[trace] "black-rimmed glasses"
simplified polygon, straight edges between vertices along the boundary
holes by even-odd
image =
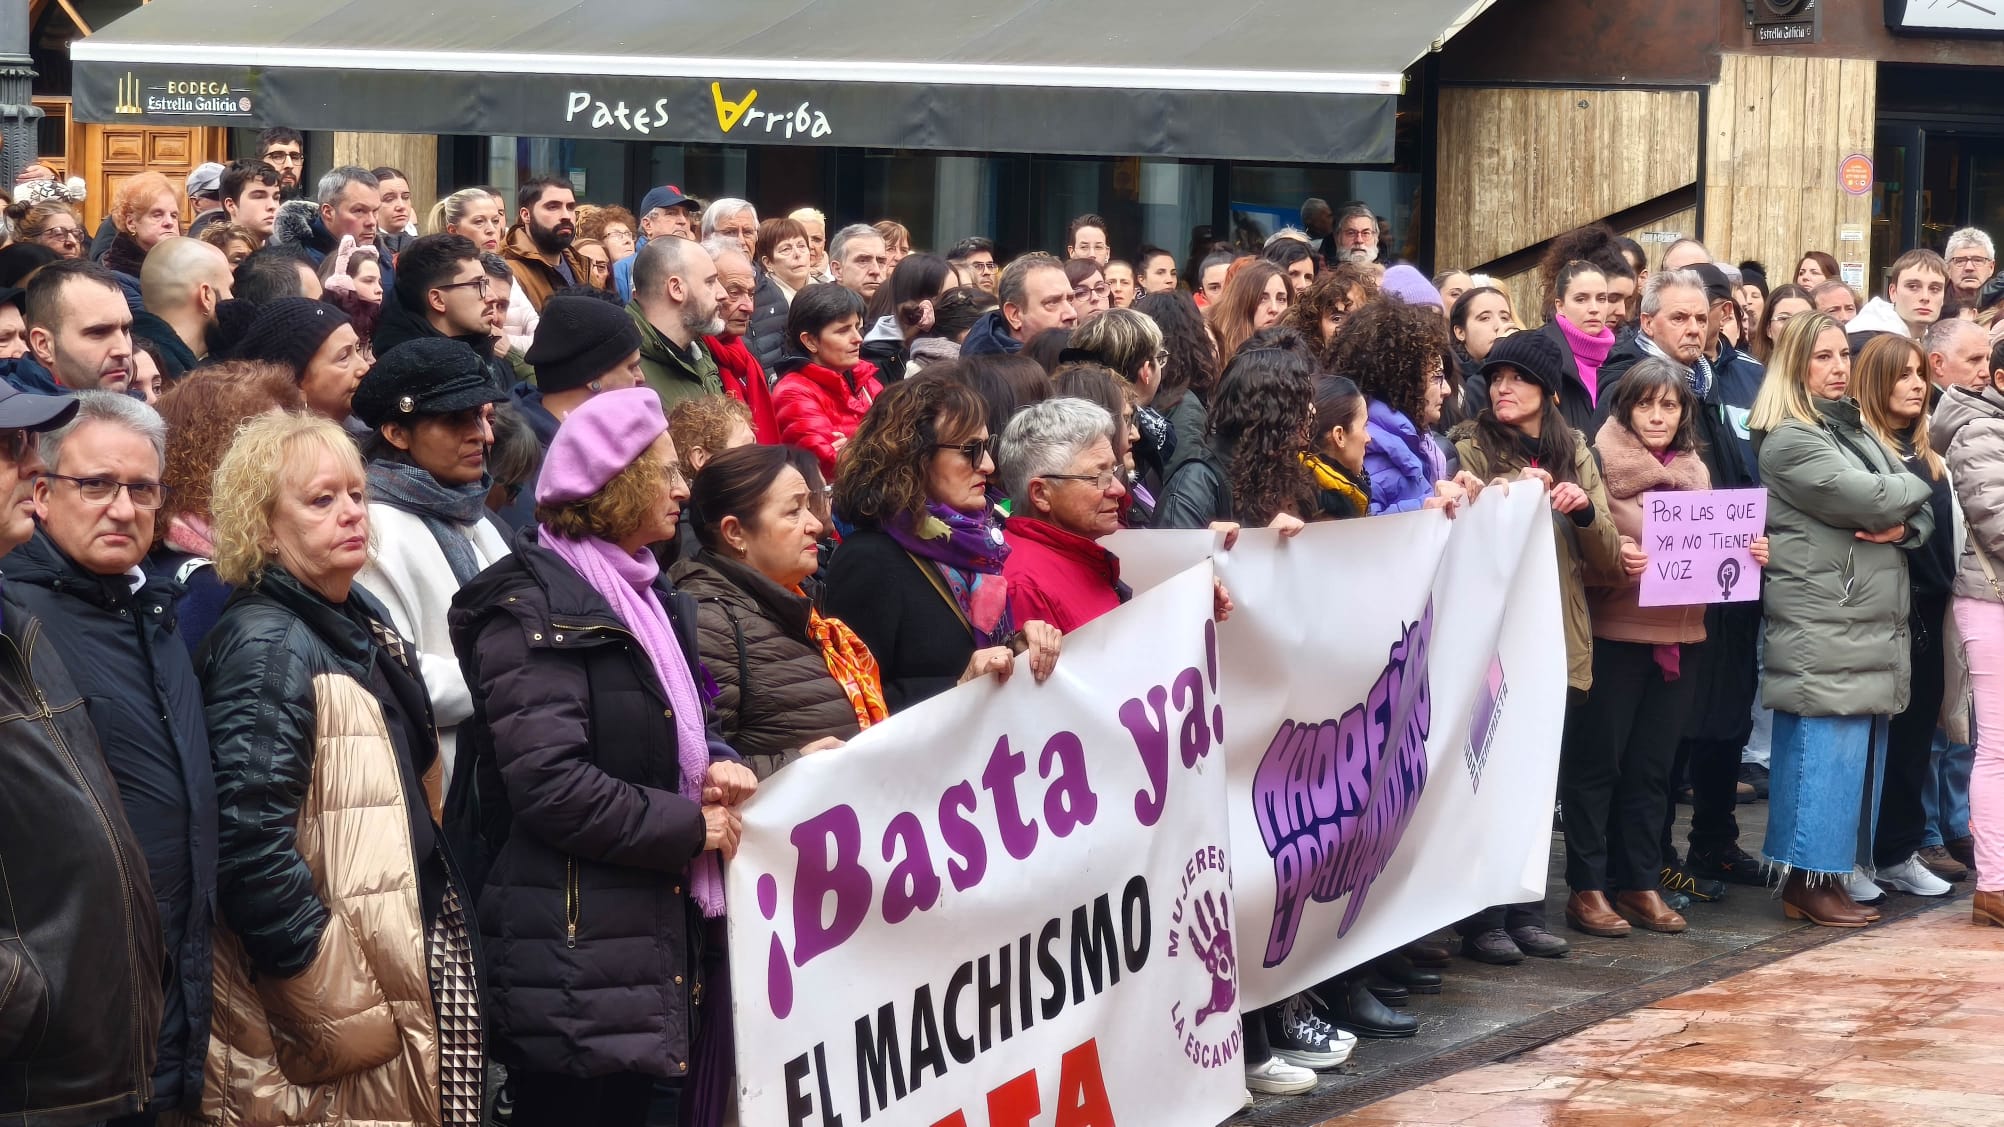
[[[83,501],[92,505],[107,506],[112,503],[121,489],[125,491],[135,507],[149,510],[161,508],[171,490],[160,482],[124,482],[102,477],[80,477],[44,472],[45,478],[70,482],[75,485]]]

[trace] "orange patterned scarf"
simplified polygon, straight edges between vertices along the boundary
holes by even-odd
[[[807,633],[819,649],[832,676],[842,687],[854,710],[860,727],[866,728],[887,718],[888,713],[883,694],[878,663],[865,644],[841,620],[822,616],[819,611],[811,609]]]

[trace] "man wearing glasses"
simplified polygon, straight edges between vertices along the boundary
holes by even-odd
[[[279,172],[281,200],[303,198],[302,182],[304,174],[304,139],[298,131],[287,127],[273,127],[265,130],[258,136],[257,149],[259,158]]]
[[[48,485],[67,491],[78,512],[96,513],[69,481],[45,481],[37,440],[54,431],[68,438],[107,426],[98,421],[73,425],[80,403],[67,396],[39,396],[0,386],[0,550],[8,552],[0,612],[0,775],[8,780],[0,805],[0,935],[0,981],[11,985],[0,997],[0,1119],[39,1121],[50,1116],[102,1121],[133,1114],[156,1095],[164,976],[175,994],[180,1050],[174,1083],[200,1077],[207,1037],[207,949],[175,948],[172,962],[163,959],[163,920],[152,889],[177,880],[180,907],[192,905],[214,855],[214,787],[191,794],[181,766],[208,775],[201,695],[185,648],[177,639],[155,659],[176,660],[183,677],[175,682],[180,723],[162,724],[168,704],[146,704],[151,730],[144,747],[111,746],[125,709],[97,693],[114,683],[118,701],[155,696],[162,669],[129,652],[114,662],[83,653],[85,626],[65,609],[54,612],[51,586],[27,578],[38,571],[31,539],[56,552],[34,523]],[[145,455],[134,466],[105,450],[81,458],[81,448],[57,437],[64,471],[91,465],[115,478],[113,507],[122,535],[93,527],[76,541],[90,558],[139,560],[146,547],[126,479],[158,503],[159,454],[154,440],[137,443]],[[126,637],[172,618],[163,604],[135,597],[133,577],[75,569],[82,586],[66,605],[97,596],[127,609]],[[128,802],[181,825],[185,832],[164,846],[183,864],[155,858],[128,822]],[[169,791],[145,796],[106,761],[135,751]],[[200,991],[201,1039],[191,1038],[186,989]],[[123,395],[101,396],[138,409],[159,425],[157,414]],[[198,910],[173,921],[184,937]],[[200,742],[177,747],[170,729]],[[95,665],[95,683],[71,676]],[[25,1043],[38,1045],[31,1055],[6,1050]],[[151,625],[129,620],[136,609]]]
[[[515,379],[505,353],[497,356],[497,341],[487,316],[488,301],[495,288],[477,245],[462,235],[437,234],[418,237],[401,253],[393,287],[384,296],[381,318],[371,342],[378,359],[406,341],[441,336],[465,343],[482,359],[498,389],[511,390]]]
[[[1995,272],[1995,254],[1993,241],[1987,233],[1974,227],[1958,229],[1950,235],[1945,245],[1944,254],[1949,270],[1949,285],[1952,297],[1961,305],[1981,309],[1980,296],[1984,285]]]
[[[955,246],[947,255],[949,263],[965,276],[971,275],[974,285],[991,293],[996,292],[999,270],[992,240],[980,237],[970,237]]]

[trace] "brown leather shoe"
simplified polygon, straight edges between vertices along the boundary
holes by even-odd
[[[2004,927],[2004,892],[1979,890],[1975,894],[1972,906],[1972,923],[1981,926],[1989,926]]]
[[[1783,885],[1781,895],[1785,918],[1792,920],[1806,920],[1822,926],[1860,928],[1868,925],[1875,918],[1853,900],[1844,889],[1841,879],[1824,875],[1812,885],[1803,869],[1793,869]]]
[[[1953,857],[1944,846],[1929,846],[1921,849],[1916,855],[1924,868],[1941,879],[1952,883],[1961,881],[1967,878],[1969,874],[1968,868]]]
[[[1451,966],[1453,951],[1448,945],[1430,940],[1419,940],[1406,945],[1399,950],[1415,967],[1431,969],[1443,969]]]
[[[1631,925],[1613,910],[1604,891],[1575,891],[1570,896],[1564,909],[1568,925],[1574,929],[1590,935],[1613,938],[1625,937],[1631,933]]]
[[[1622,891],[1615,896],[1614,905],[1617,911],[1637,925],[1652,931],[1668,934],[1680,933],[1687,928],[1687,920],[1667,905],[1655,889],[1641,891]]]

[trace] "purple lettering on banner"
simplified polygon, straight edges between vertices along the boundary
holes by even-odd
[[[1434,611],[1430,600],[1419,621],[1406,626],[1390,649],[1387,664],[1362,703],[1337,718],[1316,723],[1282,722],[1255,772],[1252,788],[1255,821],[1275,866],[1276,902],[1263,965],[1274,968],[1288,958],[1309,902],[1330,903],[1349,895],[1337,934],[1346,935],[1360,915],[1370,888],[1396,851],[1427,782],[1428,766],[1425,742],[1431,728],[1429,661]]]

